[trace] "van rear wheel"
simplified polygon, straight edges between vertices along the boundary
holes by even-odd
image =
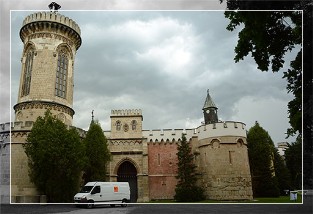
[[[122,202],[121,207],[127,207],[127,202],[126,204],[127,200],[123,199]]]

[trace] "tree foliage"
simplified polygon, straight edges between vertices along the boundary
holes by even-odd
[[[312,55],[313,51],[312,47],[313,15],[313,2],[309,0],[301,1],[254,1],[226,0],[228,9],[236,11],[226,11],[225,16],[231,20],[226,29],[233,30],[240,26],[242,29],[239,34],[238,44],[235,49],[235,62],[241,60],[250,53],[255,60],[260,70],[265,71],[270,69],[274,72],[281,70],[283,67],[285,54],[296,46],[299,47],[296,57],[290,61],[290,68],[284,71],[284,77],[287,81],[287,87],[288,93],[293,93],[294,97],[288,104],[289,123],[291,127],[287,131],[287,136],[297,135],[297,141],[303,139],[304,184],[306,187],[311,188],[313,184],[312,179],[313,175],[312,166],[312,137],[313,131],[312,119],[313,112],[312,73]],[[243,10],[259,10],[257,11],[241,11]],[[301,164],[297,167],[301,168]]]
[[[301,45],[302,32],[301,23],[301,12],[297,11],[242,11],[230,11],[225,12],[225,16],[231,20],[227,28],[228,30],[232,31],[242,24],[244,25],[243,29],[238,33],[239,39],[237,45],[235,48],[235,62],[242,60],[251,53],[252,56],[261,71],[267,71],[270,69],[274,72],[279,71],[283,66],[285,62],[284,57],[287,52],[293,50],[296,45]],[[302,49],[301,47],[296,57],[290,64],[290,69],[284,72],[284,78],[286,78],[288,82],[287,89],[294,94],[295,98],[288,104],[289,112],[290,124],[292,128],[288,130],[288,134],[291,135],[298,133],[300,134],[302,125],[301,123],[302,95],[302,69],[301,65],[302,59]]]
[[[190,143],[186,139],[185,135],[182,133],[182,139],[180,145],[178,145],[178,150],[177,154],[178,158],[178,173],[176,177],[178,180],[175,190],[175,194],[174,198],[176,201],[183,202],[199,201],[204,199],[204,190],[196,185],[197,181],[196,166],[193,162],[194,157],[191,151]]]
[[[254,126],[250,128],[247,135],[248,147],[248,152],[252,181],[252,185],[253,193],[255,197],[275,197],[279,196],[279,192],[278,181],[275,175],[274,160],[274,145],[272,140],[267,131],[265,131],[257,122]]]
[[[275,147],[274,152],[274,159],[275,175],[277,178],[280,195],[284,195],[286,194],[285,190],[290,190],[291,188],[291,179],[289,170],[287,167],[283,157],[279,154],[278,150]]]
[[[25,152],[28,158],[30,180],[36,185],[38,191],[42,194],[47,195],[49,202],[72,202],[74,195],[78,192],[81,175],[81,171],[85,162],[84,148],[76,129],[69,129],[59,120],[53,117],[49,110],[47,111],[44,117],[38,117],[34,124],[32,129],[27,138],[27,143],[24,144]]]
[[[302,165],[302,145],[299,141],[288,145],[288,147],[285,151],[285,158],[286,164],[290,172],[291,178],[291,189],[295,190],[300,189],[302,189],[302,168],[300,167],[298,167]]]
[[[85,174],[84,178],[86,183],[90,181],[102,181],[106,179],[106,166],[111,157],[109,149],[108,150],[107,140],[99,123],[95,122],[92,120],[88,131],[84,140],[85,148],[86,146],[87,165],[85,169]]]

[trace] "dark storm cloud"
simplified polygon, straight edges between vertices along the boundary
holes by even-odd
[[[234,64],[234,50],[237,40],[237,32],[229,32],[225,29],[228,22],[221,11],[59,11],[64,15],[68,16],[77,22],[81,28],[83,43],[77,53],[75,64],[74,108],[76,113],[74,117],[74,125],[83,128],[88,128],[91,118],[91,111],[95,110],[95,115],[105,130],[110,129],[110,109],[126,109],[139,108],[143,110],[144,119],[143,123],[144,129],[174,128],[190,128],[200,126],[202,119],[202,109],[208,87],[215,102],[219,108],[219,117],[224,120],[237,120],[247,123],[248,128],[257,120],[268,130],[274,141],[283,141],[285,132],[288,126],[286,107],[291,97],[286,95],[286,81],[282,79],[282,73],[259,72],[253,60],[248,58],[240,63]],[[20,60],[23,47],[18,34],[23,18],[32,12],[12,12],[12,65],[12,105],[16,103],[20,71]],[[121,7],[121,1],[109,1],[104,5],[100,5],[98,9],[118,9],[139,9],[153,7],[152,1],[145,1],[145,5],[140,1],[130,1],[125,5]],[[74,1],[80,3],[71,6],[72,1],[59,2],[63,9],[87,9],[91,8],[89,1]],[[175,5],[170,3],[166,5],[164,0],[156,9],[164,9]],[[179,9],[191,6],[188,1],[180,1]],[[200,4],[196,4],[193,8],[201,9]],[[272,126],[274,119],[278,125]],[[22,5],[15,9],[23,9]],[[43,9],[41,4],[37,9]],[[8,42],[10,37],[6,36]]]

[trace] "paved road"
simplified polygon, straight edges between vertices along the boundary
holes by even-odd
[[[304,204],[131,204],[127,207],[120,207],[118,206],[113,208],[109,206],[101,206],[93,208],[93,209],[77,208],[73,205],[34,205],[1,205],[1,214],[18,214],[20,213],[31,214],[53,213],[64,214],[114,214],[177,214],[175,213],[184,214],[191,214],[195,213],[200,214],[204,213],[208,214],[213,213],[232,213],[230,214],[243,213],[251,214],[256,213],[265,214],[273,213],[296,214],[300,213],[303,214],[313,214],[313,196],[309,196],[304,199]]]

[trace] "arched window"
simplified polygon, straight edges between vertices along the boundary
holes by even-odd
[[[29,94],[30,92],[30,87],[32,71],[33,64],[34,52],[34,51],[35,50],[31,49],[27,52],[26,57],[26,58],[24,70],[23,83],[22,87],[21,96],[25,96]]]
[[[132,130],[136,130],[136,128],[137,122],[134,120],[131,122]]]
[[[62,98],[66,98],[67,86],[68,65],[68,58],[65,51],[64,50],[60,50],[58,54],[58,58],[56,76],[55,91],[55,95]]]
[[[119,131],[121,130],[121,121],[117,121],[116,124],[116,130]]]

